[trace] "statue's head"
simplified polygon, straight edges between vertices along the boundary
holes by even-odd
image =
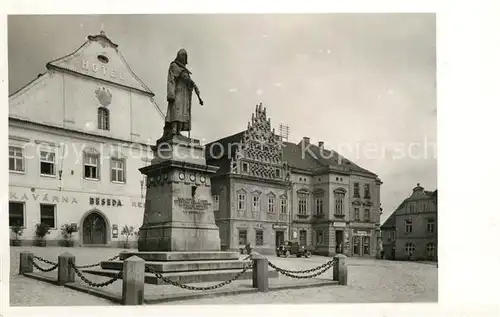
[[[188,63],[187,51],[184,49],[180,49],[177,54],[177,56],[175,60],[183,65],[187,65]]]

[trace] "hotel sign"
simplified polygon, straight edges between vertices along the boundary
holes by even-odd
[[[344,228],[346,227],[346,223],[344,222],[334,222],[333,225],[335,227],[340,227]]]
[[[95,74],[101,75],[101,76],[105,77],[114,78],[112,79],[118,78],[123,81],[125,80],[123,72],[117,72],[116,69],[108,67],[105,66],[97,63],[89,63],[89,61],[83,60],[82,59],[81,68],[84,70],[91,71]]]

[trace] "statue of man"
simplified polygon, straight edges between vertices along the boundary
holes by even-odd
[[[170,135],[179,135],[181,131],[191,131],[191,105],[192,91],[194,90],[198,97],[200,105],[203,105],[198,87],[190,77],[191,73],[186,67],[188,59],[186,50],[180,49],[175,60],[170,65],[168,73],[167,88],[167,100],[168,104],[167,113],[165,119],[165,123],[163,137],[166,137]]]

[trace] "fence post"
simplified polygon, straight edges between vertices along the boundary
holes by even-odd
[[[346,261],[347,257],[342,254],[338,254],[334,256],[335,261],[333,267],[333,280],[339,282],[339,285],[347,285],[347,266]]]
[[[33,262],[32,264],[33,254],[30,252],[22,252],[21,251],[20,256],[19,275],[23,275],[25,273],[32,273],[33,271]]]
[[[63,285],[67,283],[71,283],[75,282],[75,271],[71,265],[70,266],[70,261],[75,265],[76,265],[75,258],[76,257],[71,254],[67,252],[66,252],[58,256],[58,283],[59,285]]]
[[[254,260],[253,264],[252,273],[252,284],[253,288],[257,288],[259,292],[268,292],[269,288],[268,277],[268,259],[263,256],[259,254],[254,254],[252,258]]]
[[[145,261],[137,256],[132,256],[123,261],[123,266],[122,301],[122,305],[142,305],[144,300],[144,289],[145,267]]]

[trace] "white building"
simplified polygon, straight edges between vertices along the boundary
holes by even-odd
[[[102,32],[95,36],[89,36],[87,41],[74,52],[47,64],[47,71],[9,97],[9,167],[10,171],[9,188],[9,226],[20,225],[25,228],[21,239],[24,245],[30,245],[35,238],[34,231],[37,223],[47,223],[52,229],[46,239],[48,244],[57,244],[61,238],[61,225],[76,223],[80,229],[73,239],[79,245],[98,245],[117,246],[126,238],[119,233],[125,225],[139,227],[142,223],[145,188],[144,179],[138,169],[146,165],[152,154],[149,147],[162,135],[163,116],[153,99],[154,94],[133,72],[119,51],[117,46]]]

